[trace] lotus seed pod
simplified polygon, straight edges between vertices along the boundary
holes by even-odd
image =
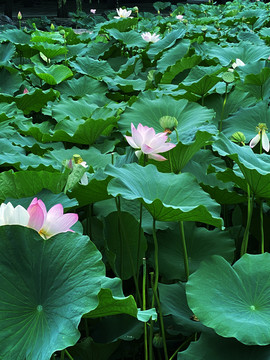
[[[177,119],[175,117],[169,116],[164,116],[160,118],[159,121],[160,124],[164,130],[168,130],[172,131],[177,127],[178,123]]]

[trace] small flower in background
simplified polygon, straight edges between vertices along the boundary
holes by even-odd
[[[2,203],[0,207],[0,226],[5,225],[16,225],[27,226],[30,216],[26,209],[19,205],[14,208],[12,204],[10,202],[6,204]]]
[[[235,62],[232,64],[232,68],[235,69],[236,67],[240,67],[245,66],[245,64],[241,59],[237,58]]]
[[[269,152],[270,147],[269,144],[269,140],[267,135],[266,132],[268,130],[266,124],[264,123],[259,123],[257,127],[256,128],[258,132],[258,134],[251,140],[249,145],[250,145],[251,148],[255,147],[260,141],[261,139],[262,143],[262,148],[267,152]]]
[[[73,225],[78,221],[78,215],[74,213],[63,214],[63,206],[60,204],[55,205],[47,212],[46,206],[42,200],[34,198],[29,206],[27,210],[30,216],[28,224],[28,227],[32,228],[38,232],[45,240],[59,233],[70,231],[72,232],[74,231],[69,228]]]
[[[25,94],[29,93],[28,89],[26,87],[23,92],[23,94]]]
[[[22,13],[19,11],[17,15],[18,20],[22,20]]]
[[[130,17],[130,16],[132,12],[132,10],[128,10],[120,8],[118,9],[116,9],[118,16],[115,16],[113,17],[117,19],[122,18],[126,18]]]
[[[141,153],[146,154],[150,158],[159,161],[163,161],[168,159],[158,154],[168,151],[177,145],[167,142],[168,138],[167,134],[163,132],[156,134],[154,129],[144,126],[140,123],[137,128],[131,123],[131,128],[132,136],[125,136],[126,139],[130,146],[134,148],[139,150],[135,151],[136,156],[140,159]]]
[[[184,17],[183,15],[177,15],[176,18],[177,19],[181,21],[185,18]]]
[[[90,9],[90,13],[95,14],[96,13],[96,9]]]
[[[146,33],[142,33],[141,36],[143,39],[144,40],[147,42],[155,43],[160,40],[160,35],[154,34],[156,33],[151,34],[150,32],[144,32]]]

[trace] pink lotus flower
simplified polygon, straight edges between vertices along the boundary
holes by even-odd
[[[63,214],[63,206],[60,204],[54,205],[47,213],[46,207],[42,200],[38,200],[37,198],[34,198],[29,206],[27,210],[30,216],[28,224],[28,227],[35,229],[45,240],[59,233],[70,231],[74,232],[69,228],[73,225],[78,221],[78,215],[74,213]]]
[[[23,94],[25,94],[29,93],[28,89],[26,87],[23,92]]]
[[[128,10],[120,8],[118,9],[116,9],[118,16],[114,16],[114,18],[118,19],[122,18],[126,18],[130,17],[130,16],[132,12],[132,10]]]
[[[164,132],[156,134],[154,129],[144,126],[140,123],[136,129],[131,122],[131,128],[132,136],[125,136],[126,140],[128,141],[129,145],[136,149],[140,149],[134,152],[139,159],[142,153],[146,154],[149,158],[154,159],[158,161],[163,161],[168,159],[158,154],[168,151],[177,145],[167,142],[168,138],[167,134]]]
[[[143,39],[144,40],[148,42],[155,43],[160,40],[160,35],[158,35],[155,33],[151,34],[150,32],[144,32],[146,33],[142,33],[141,36]]]
[[[261,139],[262,143],[262,148],[267,152],[269,152],[270,146],[268,137],[266,133],[267,128],[265,123],[259,123],[257,127],[258,133],[250,142],[250,144],[249,144],[251,148],[255,147],[260,141]]]
[[[90,9],[90,11],[93,15],[94,14],[96,13],[96,9]]]
[[[185,18],[184,17],[183,15],[177,15],[176,18],[181,21]]]

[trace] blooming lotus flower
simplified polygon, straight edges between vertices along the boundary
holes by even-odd
[[[27,226],[30,216],[26,209],[19,205],[14,208],[12,204],[10,202],[6,204],[2,203],[0,207],[0,226],[5,225],[18,225]]]
[[[265,123],[259,123],[257,127],[255,128],[258,130],[258,134],[251,140],[249,145],[250,145],[251,148],[255,147],[260,141],[261,139],[262,143],[262,148],[267,152],[269,152],[270,147],[269,144],[269,140],[267,134],[266,135],[267,128]]]
[[[142,33],[141,36],[143,39],[144,40],[148,42],[155,43],[160,40],[160,35],[158,35],[155,33],[151,34],[150,32],[144,32],[146,33]]]
[[[129,145],[136,149],[140,149],[134,152],[139,159],[142,153],[146,154],[149,158],[154,159],[158,161],[163,161],[168,159],[158,154],[168,151],[177,145],[167,142],[168,138],[167,134],[164,132],[156,134],[154,129],[144,126],[140,123],[136,129],[131,122],[131,128],[132,136],[125,136],[126,140],[128,141]]]
[[[241,66],[239,67],[245,66],[245,64],[242,60],[241,61],[238,57],[235,62],[232,64],[232,68],[235,69],[235,68]]]
[[[34,198],[29,206],[27,210],[30,216],[28,224],[28,227],[35,229],[45,240],[56,234],[69,231],[74,231],[69,228],[73,225],[78,221],[78,215],[74,213],[63,214],[63,206],[60,204],[54,205],[47,213],[46,207],[43,201],[36,198]]]
[[[184,17],[183,15],[177,15],[176,18],[181,21],[185,18]]]
[[[122,18],[126,18],[130,17],[130,16],[132,12],[132,10],[128,10],[120,8],[118,9],[116,9],[118,16],[115,16],[113,17],[117,19]]]
[[[94,14],[96,13],[96,9],[90,9],[90,11],[93,15]]]

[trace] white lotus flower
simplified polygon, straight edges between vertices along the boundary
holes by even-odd
[[[265,123],[259,123],[257,127],[256,128],[258,132],[258,134],[251,140],[249,145],[250,145],[251,148],[255,147],[260,141],[261,139],[262,143],[262,148],[267,152],[269,152],[270,146],[268,137],[266,131],[267,131],[267,127]]]
[[[146,33],[142,33],[141,36],[143,39],[144,40],[148,42],[155,43],[160,40],[160,35],[158,35],[155,33],[151,34],[150,32],[144,32]]]
[[[12,204],[10,202],[6,204],[2,203],[0,207],[0,226],[5,225],[18,225],[27,226],[30,216],[26,209],[19,205],[14,208]]]
[[[118,16],[115,16],[113,17],[117,19],[122,18],[126,18],[130,17],[130,16],[132,12],[132,10],[128,10],[120,8],[118,9],[116,9]]]
[[[241,59],[237,58],[235,62],[232,64],[232,68],[235,69],[235,68],[241,66],[239,67],[245,66],[245,64]]]

